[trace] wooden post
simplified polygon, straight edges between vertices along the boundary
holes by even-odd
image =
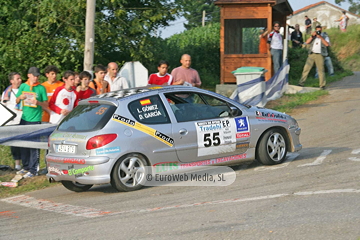
[[[202,16],[202,27],[206,26],[205,25],[205,15],[206,11],[204,10],[203,9]]]
[[[94,30],[95,12],[96,0],[87,0],[86,14],[85,33],[85,40],[84,61],[84,67],[83,65],[84,70],[89,72],[92,73],[92,70],[94,58],[94,47],[95,35]]]

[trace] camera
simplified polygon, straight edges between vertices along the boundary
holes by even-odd
[[[316,31],[317,36],[318,35],[321,35],[321,31]]]

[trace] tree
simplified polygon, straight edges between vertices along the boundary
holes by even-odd
[[[198,1],[190,0],[175,0],[176,5],[178,6],[182,15],[187,21],[189,23],[184,23],[184,27],[188,30],[202,25],[202,18],[203,12],[205,9],[206,17],[206,23],[216,23],[220,22],[220,8],[218,7],[214,4],[215,0],[196,0]]]
[[[16,71],[22,74],[23,79],[26,79],[27,69],[32,66],[36,66],[42,69],[50,64],[58,66],[62,70],[82,70],[85,35],[86,0],[75,1],[71,0],[54,1],[50,0],[0,0],[1,9],[0,14],[0,89],[2,90],[9,84],[5,76],[12,71]],[[94,63],[106,64],[111,61],[122,62],[131,60],[148,61],[154,60],[152,49],[153,39],[158,28],[164,27],[177,16],[177,8],[165,0],[110,0],[96,0],[95,36],[95,50]]]
[[[335,0],[335,3],[341,5],[341,3],[345,2],[349,2],[351,6],[349,7],[349,11],[355,14],[360,14],[360,1],[358,0]]]

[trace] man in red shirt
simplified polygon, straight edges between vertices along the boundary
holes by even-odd
[[[163,60],[159,62],[158,67],[158,73],[154,73],[149,76],[148,84],[151,85],[172,85],[173,83],[173,76],[167,73],[169,65],[167,61],[163,61]],[[173,84],[176,85],[178,84]]]

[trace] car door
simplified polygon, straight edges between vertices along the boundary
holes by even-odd
[[[236,155],[245,152],[249,146],[248,142],[250,137],[249,133],[250,129],[248,118],[245,116],[241,116],[241,110],[237,111],[237,115],[233,116],[231,106],[224,101],[213,96],[201,93],[191,92],[177,92],[173,93],[166,93],[165,96],[168,100],[169,107],[177,122],[172,124],[172,134],[174,138],[175,148],[179,161],[188,163],[203,160],[214,161],[205,164],[212,164],[218,158],[226,156]]]

